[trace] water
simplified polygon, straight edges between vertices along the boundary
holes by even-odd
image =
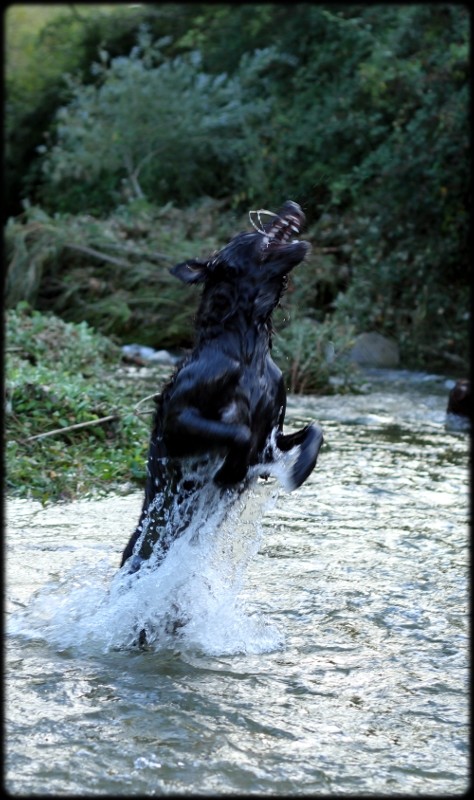
[[[5,787],[13,794],[85,795],[222,794],[453,794],[468,787],[467,582],[469,439],[465,432],[445,429],[446,383],[434,377],[400,372],[369,375],[372,391],[355,397],[290,398],[286,429],[313,419],[322,425],[326,439],[314,474],[300,489],[289,495],[274,482],[261,486],[215,530],[210,523],[197,542],[182,540],[164,561],[159,583],[151,574],[124,592],[117,575],[120,553],[139,516],[142,494],[46,507],[20,500],[8,502],[6,552],[7,627],[5,721]],[[138,619],[159,619],[176,599],[187,611],[188,624],[172,636],[163,628],[146,652],[133,649],[132,623]]]

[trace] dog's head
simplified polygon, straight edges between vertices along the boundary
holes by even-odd
[[[257,224],[250,216],[254,231],[239,233],[223,248],[206,260],[194,259],[180,263],[171,269],[171,273],[186,283],[204,282],[203,306],[200,318],[205,321],[209,315],[209,322],[225,321],[235,314],[237,310],[243,311],[248,318],[256,322],[267,320],[276,306],[286,285],[288,273],[303,260],[311,245],[296,238],[305,222],[305,216],[299,204],[288,200],[276,214],[272,214],[270,222],[264,224],[261,217],[270,213],[265,211],[251,212],[257,219]]]

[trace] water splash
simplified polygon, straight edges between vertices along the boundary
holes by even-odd
[[[52,581],[35,593],[26,608],[13,613],[9,622],[9,632],[44,641],[59,649],[91,653],[138,647],[140,631],[145,631],[147,648],[157,651],[165,649],[195,649],[211,655],[267,652],[283,647],[283,636],[277,628],[267,622],[258,611],[251,612],[242,603],[240,596],[248,575],[249,565],[258,551],[263,533],[261,521],[266,510],[276,503],[278,493],[273,481],[257,481],[258,468],[253,485],[239,497],[229,494],[228,502],[211,503],[212,497],[201,497],[200,508],[180,537],[172,543],[164,560],[160,564],[144,563],[138,573],[130,574],[105,559],[95,564],[92,573],[90,565],[76,565],[57,581]]]

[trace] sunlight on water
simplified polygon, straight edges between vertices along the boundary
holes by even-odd
[[[7,506],[6,569],[8,647],[6,653],[6,786],[11,793],[23,795],[278,794],[450,795],[465,792],[469,782],[468,693],[468,586],[469,438],[447,422],[444,379],[399,373],[360,396],[308,398],[289,397],[288,432],[312,419],[323,427],[325,440],[315,472],[296,492],[281,489],[293,455],[281,460],[269,482],[257,481],[248,495],[216,508],[209,499],[157,569],[143,567],[135,575],[119,569],[120,554],[139,517],[142,494],[46,506],[13,499]],[[141,630],[146,629],[148,646],[141,651],[135,644]]]

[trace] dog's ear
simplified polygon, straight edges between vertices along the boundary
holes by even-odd
[[[204,281],[207,275],[208,262],[197,259],[193,259],[180,263],[170,269],[170,273],[186,283],[196,283]]]

